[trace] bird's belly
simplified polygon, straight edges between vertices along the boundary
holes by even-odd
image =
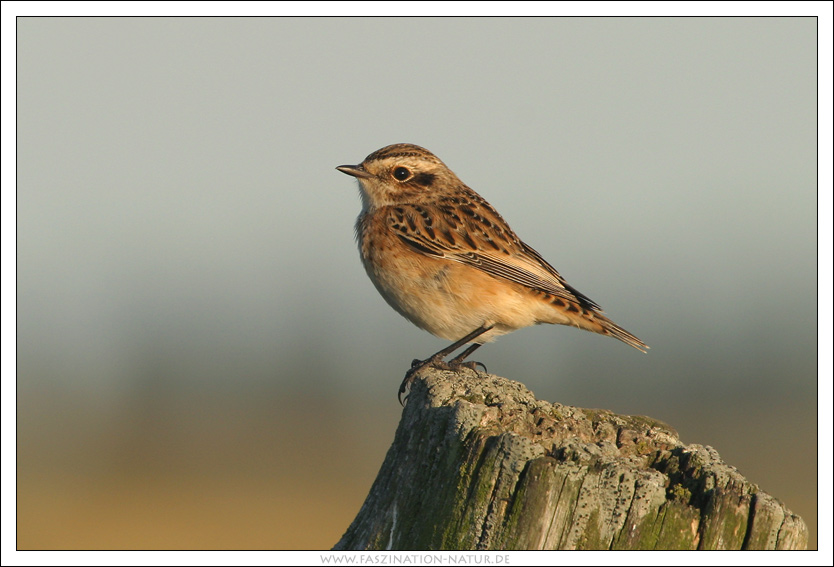
[[[366,271],[380,293],[395,310],[419,327],[447,340],[456,340],[483,325],[495,325],[494,329],[478,338],[478,342],[488,342],[503,334],[538,322],[533,298],[518,285],[495,278],[477,269],[448,260],[434,258],[407,251],[401,254],[386,254],[384,262],[374,261],[374,257],[362,258]]]

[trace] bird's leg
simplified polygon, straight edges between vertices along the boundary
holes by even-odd
[[[469,347],[462,353],[453,359],[448,364],[442,361],[446,356],[472,340],[492,329],[494,325],[483,325],[457,341],[424,360],[415,359],[406,374],[398,392],[398,399],[403,406],[402,395],[414,379],[417,372],[427,366],[438,366],[446,368],[458,367],[462,365],[462,361],[470,354],[480,346],[480,344],[474,344]],[[468,367],[473,368],[480,363],[471,363],[474,365]]]

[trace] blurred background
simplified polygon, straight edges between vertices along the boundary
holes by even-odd
[[[427,147],[497,208],[511,225],[576,287],[653,348],[646,356],[610,338],[553,326],[522,329],[477,352],[490,371],[523,382],[543,400],[655,417],[675,427],[685,442],[714,446],[725,460],[806,520],[815,547],[817,519],[816,20],[812,18],[391,19],[387,18],[23,18],[17,22],[17,270],[18,548],[27,549],[323,549],[334,545],[358,511],[391,442],[401,412],[395,392],[412,359],[429,355],[447,344],[403,320],[379,297],[360,265],[352,230],[360,205],[355,181],[334,170],[388,144],[407,141]]]

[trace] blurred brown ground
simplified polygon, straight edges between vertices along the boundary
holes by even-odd
[[[96,409],[70,399],[54,400],[45,407],[43,397],[21,398],[18,405],[18,548],[23,550],[84,549],[329,549],[340,537],[360,508],[392,439],[401,410],[394,400],[325,400],[302,397],[244,399],[190,396],[146,403],[133,401],[118,411]],[[777,437],[763,437],[755,424],[768,417],[741,411],[714,412],[708,420],[682,411],[674,425],[685,442],[713,445],[725,460],[804,519],[810,530],[809,548],[817,547],[816,413],[803,407],[781,408],[778,418],[784,423]]]

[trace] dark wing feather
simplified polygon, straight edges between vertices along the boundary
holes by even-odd
[[[477,268],[495,277],[500,278],[574,302],[596,311],[601,310],[597,304],[567,284],[557,271],[534,250],[519,240],[500,216],[486,202],[479,199],[462,206],[458,203],[455,208],[448,210],[438,207],[423,205],[400,205],[392,207],[387,212],[388,225],[402,241],[416,252],[457,262]]]

